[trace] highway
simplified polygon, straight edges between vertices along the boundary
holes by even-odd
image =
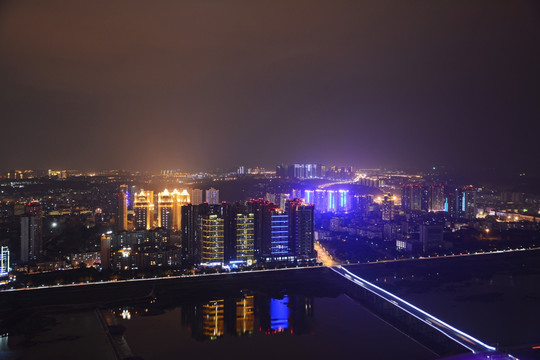
[[[441,320],[415,306],[408,302],[385,290],[361,278],[340,265],[329,268],[330,269],[357,285],[362,287],[418,319],[474,353],[494,352],[496,348],[486,344],[466,333],[455,328]],[[512,359],[512,356],[507,359]]]

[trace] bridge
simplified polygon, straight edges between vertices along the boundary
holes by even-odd
[[[456,328],[399,297],[362,278],[340,265],[326,267],[348,282],[353,291],[348,293],[361,302],[377,316],[407,335],[441,356],[455,355],[469,351],[473,353],[476,359],[518,360],[514,356],[500,351],[495,347],[487,344],[469,334]]]

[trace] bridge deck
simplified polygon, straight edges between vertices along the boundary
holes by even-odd
[[[390,303],[426,324],[474,353],[482,353],[496,351],[495,347],[488,345],[468,334],[455,328],[441,320],[417,307],[391,293],[361,278],[340,265],[329,268],[346,279],[376,295],[386,301]]]

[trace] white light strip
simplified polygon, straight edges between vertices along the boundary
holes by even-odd
[[[361,278],[340,265],[341,266],[337,266],[360,281],[364,282],[365,284],[374,288],[380,291],[410,307],[424,315],[432,320],[436,321],[457,333],[463,336],[469,340],[474,342],[484,347],[487,351],[493,351],[497,348],[488,345],[469,335],[459,330],[439,319],[417,307],[391,293]],[[394,304],[403,310],[421,320],[425,323],[436,329],[450,338],[459,343],[473,352],[477,352],[458,340],[454,338],[445,332],[441,329],[429,323],[425,320],[412,313],[400,306],[396,304]],[[383,296],[372,290],[368,289],[369,290],[386,300]],[[333,270],[339,274],[339,272],[334,269]]]

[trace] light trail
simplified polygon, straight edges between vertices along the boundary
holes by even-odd
[[[338,266],[329,268],[335,272],[352,282],[362,287],[386,301],[397,307],[423,322],[474,353],[489,352],[496,351],[495,347],[486,344],[466,333],[450,325],[428,313],[393,294],[363,279],[341,266]]]
[[[350,263],[350,265],[354,265],[361,264],[363,265],[368,264],[387,263],[392,262],[399,262],[421,260],[431,260],[445,258],[450,258],[468,256],[491,255],[496,254],[511,253],[515,252],[528,251],[535,251],[540,250],[540,247],[534,247],[530,248],[520,248],[503,250],[499,250],[476,252],[471,252],[445,255],[425,256],[407,258],[376,260],[367,262],[359,263]]]

